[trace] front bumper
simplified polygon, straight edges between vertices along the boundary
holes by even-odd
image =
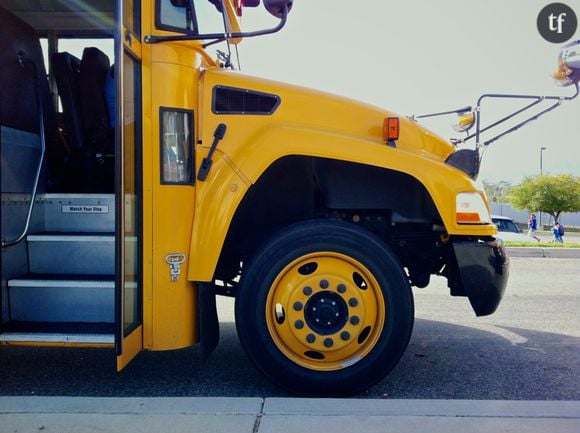
[[[472,307],[477,316],[491,315],[497,308],[504,294],[509,276],[510,262],[502,241],[496,238],[496,240],[481,242],[453,240],[453,246],[458,272],[457,278],[462,290],[469,299]]]

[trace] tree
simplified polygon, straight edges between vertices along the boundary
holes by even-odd
[[[483,183],[486,195],[490,203],[505,203],[510,192],[512,187],[510,182],[504,181],[500,181],[495,183],[483,180]]]
[[[549,176],[547,175],[541,176],[526,177],[522,183],[518,186],[513,187],[508,197],[511,204],[517,209],[521,210],[525,209],[531,211],[540,211],[550,214],[556,222],[562,212],[576,212],[580,211],[580,178],[569,174]]]

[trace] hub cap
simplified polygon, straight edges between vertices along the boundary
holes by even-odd
[[[273,283],[268,295],[266,309],[266,320],[269,332],[278,349],[288,358],[297,364],[310,369],[322,371],[340,370],[356,363],[365,357],[376,344],[382,332],[385,321],[385,301],[377,281],[366,267],[352,257],[332,252],[318,252],[303,256],[288,264],[280,273]]]

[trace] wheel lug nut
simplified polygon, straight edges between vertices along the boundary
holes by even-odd
[[[334,343],[332,339],[330,338],[326,338],[324,341],[325,348],[326,347],[332,347]]]
[[[301,320],[296,320],[295,323],[295,328],[300,329],[302,329],[304,326],[304,322]]]
[[[350,323],[353,325],[358,325],[360,321],[359,317],[357,316],[352,316],[350,319]]]
[[[334,301],[332,301],[332,306],[336,306],[336,302]]]
[[[324,289],[328,288],[329,287],[329,283],[328,280],[324,279],[320,281],[320,287]]]
[[[341,283],[337,287],[337,291],[340,293],[345,293],[347,289],[346,285]]]
[[[346,341],[350,339],[350,335],[349,332],[345,331],[343,331],[340,336],[342,340]]]
[[[348,302],[351,307],[356,307],[358,304],[358,300],[355,298],[350,298]]]
[[[315,342],[316,338],[314,334],[308,334],[306,337],[306,341],[311,344]]]
[[[302,303],[297,301],[298,302],[295,302],[293,306],[295,311],[301,311],[303,307]]]
[[[310,286],[307,286],[303,288],[303,291],[304,295],[309,296],[312,294],[313,290]]]

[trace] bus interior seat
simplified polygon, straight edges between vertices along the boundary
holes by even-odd
[[[83,130],[80,111],[80,91],[79,87],[80,65],[80,60],[68,52],[53,53],[51,60],[52,68],[62,106],[62,113],[66,139],[71,149],[78,150],[84,148]]]
[[[105,86],[106,78],[110,68],[110,61],[107,55],[95,47],[87,47],[83,51],[80,67],[80,96],[82,117],[87,144],[94,157],[93,161],[97,164],[92,167],[94,177],[93,181],[97,184],[100,192],[112,192],[114,188],[114,130],[109,127],[109,115],[105,95]]]
[[[81,106],[83,122],[85,129],[85,135],[91,146],[99,152],[104,153],[112,153],[112,134],[109,127],[109,116],[105,96],[105,85],[106,77],[110,67],[109,57],[97,48],[93,47],[88,47],[84,49],[80,67],[80,84]]]
[[[66,157],[66,151],[59,139],[56,121],[56,115],[52,102],[39,38],[34,29],[15,15],[0,7],[0,50],[1,54],[0,59],[0,122],[3,127],[39,134],[40,130],[40,113],[37,101],[37,88],[40,93],[40,99],[42,104],[46,145],[46,164],[52,189],[59,187],[63,164]],[[44,185],[40,187],[50,189],[50,185]],[[35,168],[31,168],[31,177]]]
[[[51,59],[63,110],[63,117],[66,134],[73,150],[70,171],[71,176],[77,180],[76,185],[80,192],[112,192],[114,185],[114,135],[108,124],[108,114],[105,102],[104,92],[106,75],[109,68],[109,58],[101,51],[93,46],[84,49],[81,60],[67,52],[55,53]]]

